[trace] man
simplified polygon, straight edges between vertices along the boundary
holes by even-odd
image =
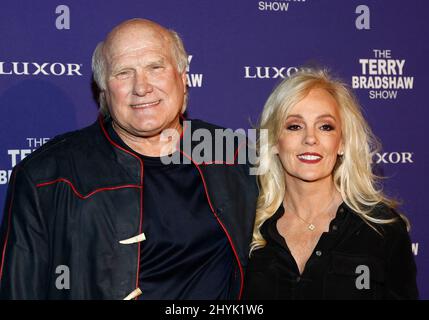
[[[204,163],[193,159],[194,141],[188,153],[183,146],[188,143],[186,131],[205,130],[213,135],[217,127],[197,120],[184,123],[181,116],[186,107],[186,73],[187,56],[180,39],[176,33],[148,20],[134,19],[125,22],[113,29],[104,41],[97,46],[93,58],[94,77],[100,89],[101,117],[90,127],[54,138],[15,167],[9,188],[1,233],[0,298],[18,299],[240,299],[253,225],[257,188],[246,164],[226,164],[218,159]],[[173,155],[188,161],[178,164],[165,161]]]

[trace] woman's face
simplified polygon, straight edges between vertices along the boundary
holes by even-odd
[[[342,142],[341,121],[339,113],[339,107],[336,101],[329,92],[323,89],[316,88],[311,90],[307,96],[291,108],[290,112],[287,118],[277,145],[272,150],[278,154],[286,175],[286,179],[298,179],[303,181],[312,182],[332,178],[332,174],[338,155],[342,153]]]

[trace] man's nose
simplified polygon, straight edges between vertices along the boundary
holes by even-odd
[[[137,73],[135,79],[133,89],[133,94],[140,96],[143,96],[150,92],[152,92],[153,88],[147,76],[143,73]]]

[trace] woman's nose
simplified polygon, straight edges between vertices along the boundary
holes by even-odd
[[[304,144],[308,145],[312,145],[317,144],[318,141],[314,131],[313,129],[308,129],[305,131]]]

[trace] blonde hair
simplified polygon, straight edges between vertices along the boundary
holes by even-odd
[[[258,182],[260,193],[257,202],[256,216],[251,247],[251,252],[256,249],[265,246],[266,242],[259,231],[262,224],[275,213],[282,203],[285,195],[284,171],[278,156],[272,152],[272,148],[277,144],[287,117],[292,107],[304,98],[313,89],[318,88],[323,89],[330,93],[338,103],[342,126],[342,134],[344,155],[338,157],[333,174],[334,185],[341,194],[343,200],[348,206],[368,223],[384,224],[393,222],[397,219],[378,219],[371,216],[372,209],[378,204],[383,203],[394,208],[397,203],[384,195],[378,184],[379,177],[372,172],[372,159],[374,154],[379,148],[379,144],[363,116],[356,98],[346,84],[330,76],[327,70],[312,68],[303,68],[281,82],[273,91],[265,104],[259,123],[259,129],[268,129],[268,148],[259,148],[260,152],[259,157],[258,169],[261,173],[258,177]]]

